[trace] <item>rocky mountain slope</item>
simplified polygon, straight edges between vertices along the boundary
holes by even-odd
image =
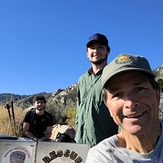
[[[161,76],[162,78],[163,74],[163,65],[161,65],[161,66],[155,69],[154,71],[154,73],[155,71],[159,78]]]
[[[43,92],[38,94],[41,94],[45,96],[47,100],[47,104],[49,105],[53,105],[52,104],[57,108],[65,108],[74,107],[76,104],[76,94],[77,96],[76,84],[74,84],[65,89],[59,89],[53,92],[49,93]],[[30,95],[18,95],[7,93],[2,93],[4,94],[0,94],[0,104],[5,106],[7,102],[8,103],[11,103],[9,102],[13,101],[14,105],[23,109],[25,109],[33,105],[33,99],[36,94]]]
[[[49,93],[43,92],[38,94],[42,94],[46,97],[48,106],[52,106],[55,108],[64,110],[72,107],[76,107],[76,99],[77,91],[76,84],[74,84],[65,89],[59,89],[53,92]],[[32,102],[33,98],[35,95],[18,95],[7,93],[2,93],[4,94],[0,94],[0,101],[1,105],[4,105],[10,101],[13,101],[14,105],[22,108],[25,109],[31,106],[32,106]],[[158,77],[156,78],[160,78],[163,79],[163,65],[154,70]],[[160,107],[160,116],[163,117],[163,94],[161,94]]]

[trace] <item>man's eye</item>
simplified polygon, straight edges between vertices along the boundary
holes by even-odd
[[[114,94],[114,97],[118,97],[119,98],[123,96],[123,93],[122,92],[118,92]]]
[[[141,91],[145,90],[145,88],[143,87],[138,87],[134,90],[138,92]]]
[[[97,47],[100,49],[104,49],[106,47],[102,46]]]
[[[37,101],[37,104],[40,104],[38,103],[42,104],[45,102],[43,101]]]

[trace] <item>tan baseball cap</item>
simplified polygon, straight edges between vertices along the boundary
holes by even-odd
[[[102,74],[102,88],[104,88],[107,82],[114,76],[122,72],[129,71],[140,71],[145,73],[151,76],[156,77],[156,76],[153,71],[152,71],[149,63],[146,58],[142,57],[143,56],[139,56],[128,54],[121,54],[118,56],[112,61],[107,65],[105,67]]]

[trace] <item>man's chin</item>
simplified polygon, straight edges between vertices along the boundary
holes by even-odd
[[[101,63],[106,62],[106,59],[100,59],[102,60],[92,61],[93,64],[98,65],[103,64]]]
[[[44,109],[45,108],[39,109],[41,108],[37,108],[38,111],[43,111]]]

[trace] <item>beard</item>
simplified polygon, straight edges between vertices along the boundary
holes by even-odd
[[[39,109],[41,108],[35,108],[40,111],[45,110],[45,107],[43,108]]]
[[[90,62],[96,65],[98,65],[102,64],[102,63],[107,61],[107,55],[105,58],[100,58],[102,59],[96,61],[92,61]]]

